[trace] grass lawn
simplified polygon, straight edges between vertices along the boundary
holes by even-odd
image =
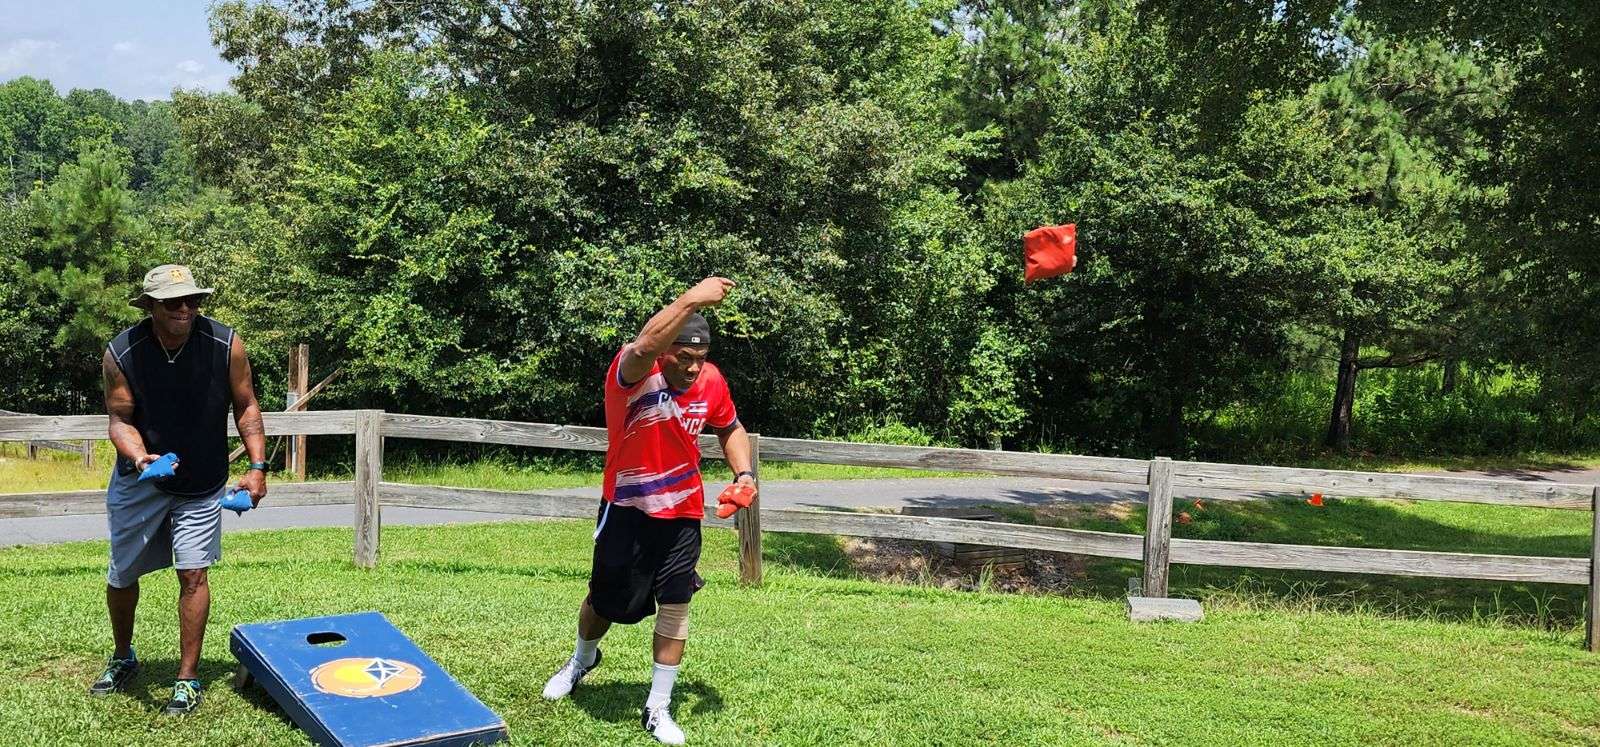
[[[822,573],[839,551],[831,537],[768,536],[768,582],[761,590],[737,587],[733,533],[712,530],[701,569],[711,585],[696,600],[691,644],[675,702],[680,721],[696,744],[1491,744],[1600,743],[1600,658],[1582,651],[1573,632],[1519,628],[1494,621],[1458,622],[1215,599],[1201,624],[1133,625],[1116,598],[1009,595],[878,584]],[[202,712],[177,722],[156,714],[175,670],[175,585],[170,572],[147,577],[136,645],[148,666],[129,694],[94,701],[83,693],[109,649],[102,599],[104,542],[0,550],[0,728],[0,744],[308,744],[257,689],[237,694],[222,682],[233,667],[225,632],[235,623],[379,609],[506,720],[518,744],[648,744],[635,715],[648,689],[647,627],[619,628],[605,643],[606,661],[570,700],[548,705],[537,696],[544,678],[570,652],[575,606],[584,593],[590,527],[583,521],[422,528],[387,528],[381,563],[373,572],[353,568],[349,530],[299,530],[228,535],[225,562],[214,570],[215,603],[201,673],[212,685]]]

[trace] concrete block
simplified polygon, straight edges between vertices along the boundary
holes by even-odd
[[[1203,619],[1203,611],[1198,601],[1190,599],[1143,597],[1132,596],[1128,598],[1128,612],[1130,621],[1143,622],[1166,620],[1185,622],[1197,622]]]

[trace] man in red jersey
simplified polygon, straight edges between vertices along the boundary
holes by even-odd
[[[633,624],[656,612],[653,646],[654,669],[651,690],[641,715],[641,723],[659,742],[683,745],[685,737],[670,715],[670,700],[688,632],[688,601],[704,584],[695,569],[700,553],[704,500],[697,436],[707,427],[718,436],[738,484],[754,487],[749,443],[721,371],[707,360],[711,342],[710,327],[697,310],[720,303],[735,285],[730,279],[712,277],[701,281],[651,318],[635,339],[617,353],[606,375],[604,398],[608,435],[602,504],[598,513],[589,592],[580,609],[577,641],[573,655],[547,682],[543,695],[552,701],[568,695],[576,684],[600,663],[599,642],[613,623]]]

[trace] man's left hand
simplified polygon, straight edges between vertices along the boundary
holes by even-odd
[[[722,491],[717,498],[718,504],[716,511],[716,517],[723,519],[731,518],[739,509],[747,508],[755,502],[757,489],[753,481],[747,478],[741,478]]]
[[[257,507],[267,494],[267,487],[265,474],[258,470],[249,470],[238,483],[239,487],[249,492],[252,499],[252,505]]]
[[[759,495],[759,488],[753,476],[744,474],[735,479],[734,484],[747,486],[752,490],[751,495],[752,503]]]

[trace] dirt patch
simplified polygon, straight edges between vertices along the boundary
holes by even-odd
[[[22,676],[24,680],[82,680],[87,681],[99,673],[97,666],[102,662],[91,662],[87,663],[83,660],[66,657],[49,659]]]
[[[990,590],[1017,593],[1067,594],[1081,592],[1086,585],[1086,560],[1083,556],[1046,552],[1028,552],[1023,563],[984,566],[946,561],[931,543],[913,541],[855,538],[842,538],[842,549],[856,572],[866,578],[877,581],[937,586],[941,588],[969,590]]]
[[[1035,519],[1035,523],[1042,525],[1071,527],[1092,521],[1125,521],[1134,516],[1136,508],[1141,504],[1133,502],[1116,502],[1112,503],[1066,503],[1048,504],[1026,509]]]
[[[885,582],[936,586],[942,588],[968,590],[988,590],[1017,593],[1072,595],[1091,592],[1087,567],[1092,558],[1073,554],[1041,551],[1021,551],[1025,561],[1018,563],[986,565],[981,562],[954,562],[933,543],[918,541],[841,537],[840,546],[852,569],[863,578]],[[998,513],[1001,522],[1070,527],[1126,521],[1140,504],[1133,502],[1111,503],[1069,503],[1022,507],[1014,505],[986,506]]]

